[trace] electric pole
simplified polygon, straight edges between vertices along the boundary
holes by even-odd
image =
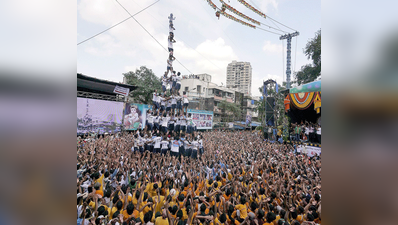
[[[298,36],[299,34],[299,32],[297,30],[296,32],[280,36],[280,40],[287,39],[287,60],[286,77],[286,88],[288,89],[290,88],[290,84],[291,66],[291,43],[292,37]]]

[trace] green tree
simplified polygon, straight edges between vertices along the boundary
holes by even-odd
[[[138,87],[130,93],[130,97],[131,97],[133,102],[137,103],[148,104],[152,104],[152,94],[156,89],[160,94],[161,90],[161,79],[154,74],[153,71],[145,66],[142,66],[134,72],[130,71],[123,74],[126,79],[127,83]]]
[[[307,56],[307,58],[312,60],[312,64],[307,64],[301,67],[301,70],[297,72],[294,73],[298,85],[304,84],[316,80],[321,74],[321,30],[319,30],[315,33],[315,37],[308,42],[303,50],[305,55]]]
[[[224,100],[218,103],[217,106],[221,111],[222,113],[222,121],[220,122],[230,122],[235,121],[235,119],[240,117],[242,112],[241,111],[241,110],[236,104],[228,102]]]

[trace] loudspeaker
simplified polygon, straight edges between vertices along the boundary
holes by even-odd
[[[266,100],[266,109],[267,113],[269,112],[273,112],[274,110],[275,102],[275,98],[273,97],[267,97]]]

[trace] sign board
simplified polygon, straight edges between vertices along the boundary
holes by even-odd
[[[148,105],[132,103],[127,103],[125,108],[124,115],[124,129],[127,130],[131,130],[144,129],[146,125],[146,116],[148,109],[152,109],[152,106]]]
[[[198,110],[188,109],[188,113],[191,113],[192,119],[193,117],[193,122],[195,123],[198,130],[203,129],[212,129],[213,125],[213,111]]]
[[[321,148],[319,147],[309,146],[303,145],[299,145],[297,149],[298,152],[301,152],[307,154],[307,156],[311,157],[315,155],[321,155]]]
[[[123,111],[123,102],[108,101],[95,99],[83,98],[77,97],[77,134],[96,133],[102,134],[107,132],[110,133],[115,133],[121,131]]]
[[[114,90],[113,92],[121,95],[128,96],[129,92],[129,88],[119,87],[121,86],[116,85]]]

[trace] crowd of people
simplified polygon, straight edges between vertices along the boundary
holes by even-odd
[[[292,138],[293,141],[301,141],[315,143],[321,143],[321,125],[319,124],[312,123],[305,121],[306,122],[299,124],[294,122],[291,126],[290,131],[293,137]]]
[[[265,141],[263,136],[256,132],[246,131],[210,131],[201,133],[194,131],[189,134],[180,131],[174,134],[180,137],[177,141],[168,130],[162,137],[159,130],[153,131],[147,130],[128,133],[120,133],[98,137],[78,138],[77,147],[77,224],[98,224],[193,225],[238,225],[321,224],[321,155],[310,158],[295,151],[292,146],[276,142],[272,143]],[[190,146],[199,153],[196,155],[186,153]],[[154,140],[153,147],[147,146]],[[162,148],[159,153],[159,139]]]

